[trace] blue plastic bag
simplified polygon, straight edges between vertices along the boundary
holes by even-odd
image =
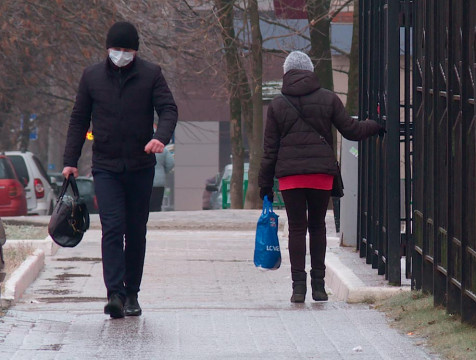
[[[268,199],[266,195],[263,202],[263,210],[257,224],[255,240],[254,261],[255,266],[263,269],[274,270],[279,268],[281,263],[281,255],[278,237],[278,215],[273,212],[272,203]]]

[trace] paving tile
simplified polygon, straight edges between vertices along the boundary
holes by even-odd
[[[79,247],[71,249],[60,249],[55,256],[47,256],[45,268],[26,292],[20,302],[12,307],[0,321],[0,350],[2,359],[169,359],[173,360],[202,359],[287,359],[323,359],[327,360],[354,359],[438,359],[411,339],[389,327],[384,315],[362,304],[348,304],[337,300],[331,294],[329,302],[313,303],[309,292],[306,304],[290,304],[291,286],[289,258],[283,245],[283,264],[277,271],[260,271],[253,266],[254,231],[247,229],[212,230],[212,226],[198,231],[170,229],[149,231],[144,277],[139,299],[143,309],[143,316],[112,320],[102,313],[106,295],[103,283],[100,259],[100,230],[89,230]]]

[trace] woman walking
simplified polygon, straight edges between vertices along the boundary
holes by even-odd
[[[287,56],[283,66],[284,71],[282,91],[282,96],[277,96],[271,103],[268,109],[264,140],[264,150],[259,177],[260,195],[262,200],[266,194],[271,201],[273,197],[273,183],[274,177],[278,178],[288,218],[289,232],[289,249],[293,290],[291,302],[304,302],[307,290],[306,255],[306,234],[309,230],[310,245],[312,298],[316,301],[324,301],[328,299],[324,281],[325,273],[326,233],[325,218],[334,178],[339,172],[333,149],[332,124],[347,139],[357,141],[379,133],[383,134],[386,130],[373,120],[357,121],[348,116],[340,99],[335,93],[321,87],[310,58],[302,52],[294,51]]]

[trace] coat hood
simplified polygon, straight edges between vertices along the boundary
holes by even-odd
[[[295,96],[301,96],[309,94],[315,91],[321,87],[317,75],[313,72],[305,70],[292,69],[283,76],[283,80],[282,93],[286,95]]]

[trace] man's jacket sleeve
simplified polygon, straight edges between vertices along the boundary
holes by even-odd
[[[159,67],[156,77],[153,93],[153,99],[154,107],[159,117],[157,129],[154,135],[154,138],[160,141],[165,145],[169,143],[176,126],[178,115],[178,111],[173,96]]]
[[[88,129],[90,125],[92,106],[92,99],[89,93],[85,74],[84,72],[80,81],[79,87],[75,102],[70,119],[65,148],[63,162],[64,162],[64,166],[77,167],[78,162]]]

